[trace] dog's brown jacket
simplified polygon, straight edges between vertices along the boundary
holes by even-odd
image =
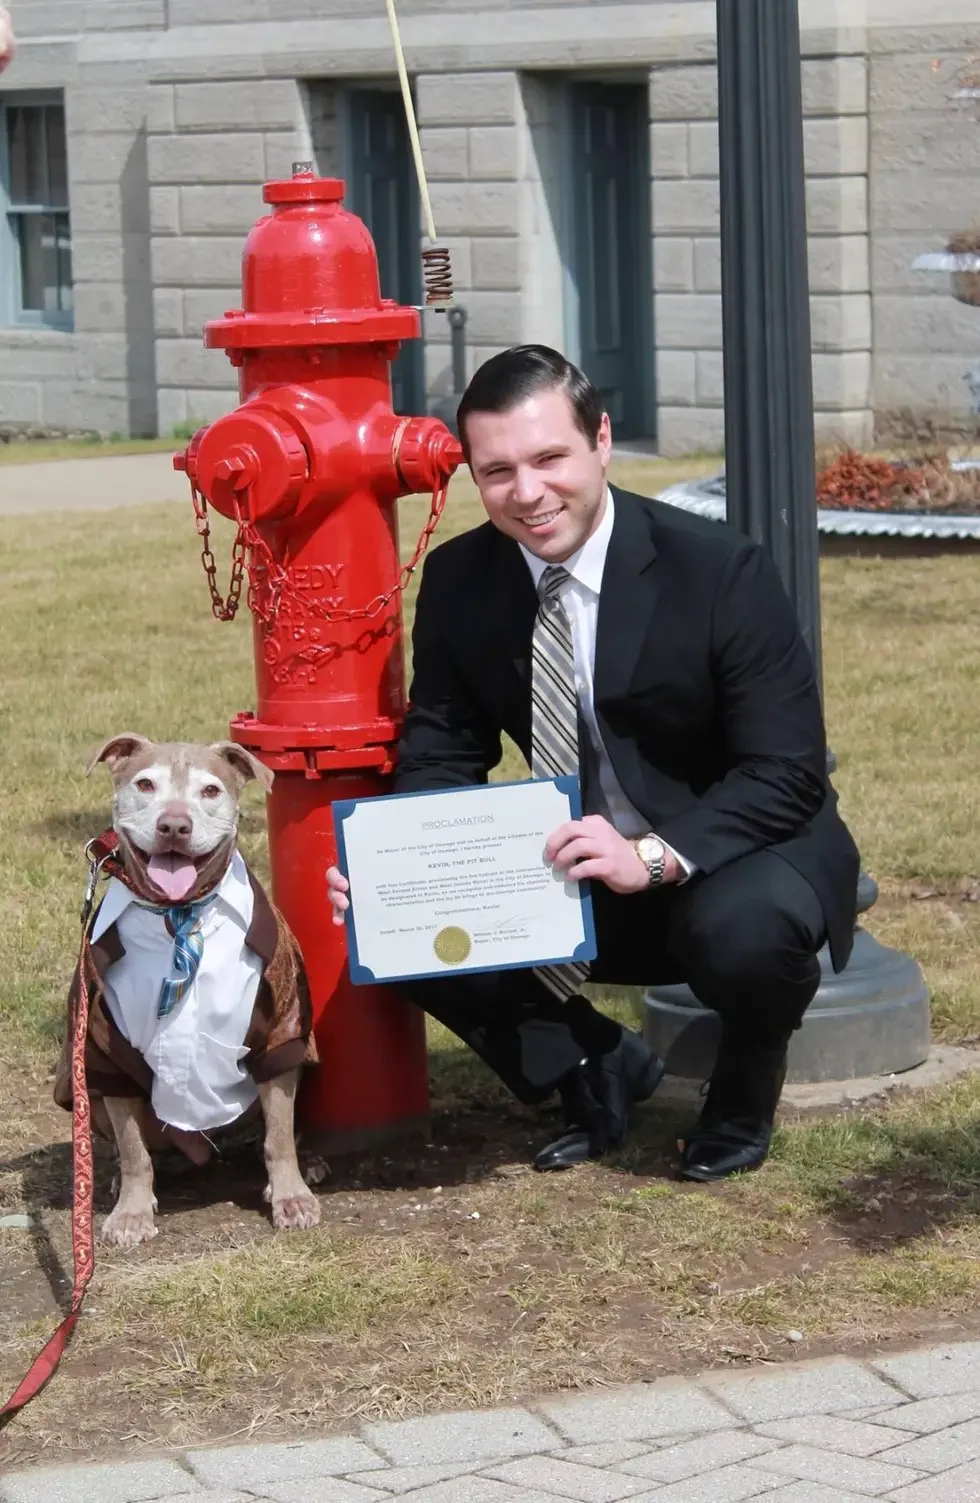
[[[253,916],[244,941],[264,963],[245,1044],[249,1051],[243,1062],[256,1082],[265,1082],[316,1059],[309,986],[299,946],[278,910],[272,905],[252,871],[248,873],[254,897]],[[94,942],[85,946],[83,961],[76,968],[68,994],[68,1026],[56,1073],[54,1100],[68,1111],[72,1109],[71,1034],[81,983],[81,964],[85,964],[90,998],[86,1055],[86,1075],[91,1098],[140,1096],[149,1100],[153,1075],[142,1054],[126,1040],[115,1023],[105,1001],[103,979],[109,966],[125,952],[114,923]]]

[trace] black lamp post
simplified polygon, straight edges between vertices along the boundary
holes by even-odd
[[[821,662],[817,523],[798,0],[716,0],[717,25],[727,520],[771,551],[796,610],[820,680]],[[850,965],[835,976],[826,953],[821,956],[822,984],[790,1049],[789,1080],[836,1080],[903,1070],[921,1062],[929,1051],[929,999],[917,964],[902,952],[884,947],[859,926]],[[646,1032],[674,1075],[704,1079],[710,1070],[719,1031],[717,1015],[700,1007],[686,987],[655,987],[646,992]],[[863,875],[858,902],[862,912],[874,904],[878,888]]]
[[[820,674],[820,630],[817,528],[799,25],[795,0],[717,0],[717,26],[726,489],[728,521],[771,551],[791,599],[795,600],[803,633]]]

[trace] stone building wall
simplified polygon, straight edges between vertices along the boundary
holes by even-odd
[[[716,67],[713,63],[657,67],[650,80],[654,277],[654,335],[657,349],[658,435],[663,452],[718,451],[724,437]],[[871,332],[867,206],[868,169],[867,64],[863,55],[812,56],[803,60],[804,128],[814,396],[818,436],[829,442],[867,443],[872,425],[870,390]]]
[[[41,328],[0,328],[0,424],[139,434],[155,432],[155,382],[153,366],[153,316],[149,266],[146,127],[147,53],[151,39],[164,26],[165,0],[117,0],[112,4],[79,7],[70,0],[23,0],[14,7],[18,49],[14,63],[0,77],[0,97],[54,93],[65,98],[75,327],[70,331]],[[120,57],[112,44],[115,27],[128,39],[127,55]]]
[[[971,396],[964,377],[969,364],[980,365],[980,309],[952,298],[948,274],[911,270],[913,261],[923,252],[943,249],[950,234],[973,223],[980,229],[980,101],[954,99],[960,75],[980,72],[980,10],[976,24],[931,32],[926,48],[918,29],[896,28],[873,33],[870,39],[870,229],[872,306],[874,331],[872,401],[881,437],[909,428],[906,414],[911,413],[925,432],[933,421],[941,428],[967,416]]]
[[[260,183],[312,155],[321,172],[343,172],[342,91],[393,76],[388,25],[376,0],[28,0],[19,0],[17,60],[0,78],[0,99],[39,90],[63,92],[68,132],[75,310],[73,330],[0,327],[0,423],[138,433],[169,432],[212,417],[234,401],[235,383],[225,356],[202,348],[201,325],[239,301],[243,238],[262,209]],[[538,339],[574,350],[573,295],[568,276],[565,85],[574,77],[647,78],[649,87],[653,333],[657,371],[650,423],[664,453],[717,450],[723,437],[716,82],[713,0],[650,4],[536,0],[489,9],[471,0],[404,0],[399,6],[438,230],[451,246],[458,299],[468,308],[469,367],[517,339]],[[818,435],[826,441],[865,443],[902,408],[966,417],[970,402],[963,371],[980,356],[980,311],[954,302],[945,277],[911,272],[911,261],[980,212],[980,120],[948,99],[956,71],[980,46],[976,0],[939,0],[926,17],[917,0],[801,0],[813,368]],[[425,315],[425,373],[430,400],[446,395],[452,382],[446,317]]]

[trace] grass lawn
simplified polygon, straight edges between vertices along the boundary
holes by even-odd
[[[980,1078],[833,1117],[784,1115],[771,1161],[757,1174],[719,1188],[683,1187],[669,1178],[673,1146],[687,1119],[651,1103],[620,1159],[561,1178],[534,1177],[526,1164],[558,1119],[518,1108],[474,1058],[436,1026],[431,1036],[434,1124],[432,1143],[400,1144],[386,1156],[331,1164],[317,1233],[273,1236],[262,1209],[259,1162],[250,1155],[195,1178],[171,1168],[160,1178],[161,1236],[133,1255],[101,1251],[89,1310],[56,1381],[5,1435],[0,1469],[30,1461],[249,1433],[273,1440],[349,1418],[507,1400],[543,1390],[636,1379],[713,1363],[786,1357],[977,1328],[972,1314],[980,1281]],[[252,703],[250,625],[211,619],[189,508],[169,507],[6,520],[0,540],[5,645],[0,815],[0,1212],[31,1209],[33,1232],[0,1229],[0,1391],[11,1387],[51,1324],[69,1266],[69,1119],[50,1105],[50,1076],[75,946],[85,839],[106,822],[108,780],[81,774],[86,751],[115,730],[210,740],[224,734],[229,714]],[[822,568],[827,717],[844,811],[883,890],[869,923],[878,938],[916,953],[932,986],[936,1038],[964,1044],[980,1038],[980,912],[975,833],[980,826],[980,788],[973,752],[977,711],[974,560],[953,557],[930,560],[826,560]],[[718,464],[623,463],[616,478],[647,491]],[[262,804],[253,790],[246,799],[242,845],[264,872]],[[455,482],[441,535],[471,525],[478,512],[471,486]],[[416,499],[402,505],[403,542],[412,543],[426,507]],[[96,1190],[100,1212],[110,1207],[111,1163],[103,1156]],[[604,999],[623,1017],[635,1017],[635,998],[626,992]],[[223,528],[216,551],[227,560],[230,538]],[[514,752],[501,772],[522,775]]]

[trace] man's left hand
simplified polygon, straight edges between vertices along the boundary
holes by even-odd
[[[617,832],[606,819],[598,815],[586,815],[582,819],[565,823],[550,836],[545,847],[545,858],[571,880],[595,879],[601,881],[615,893],[625,894],[643,891],[649,884],[649,874],[631,842]],[[671,852],[667,850],[663,883],[676,882],[683,873],[679,863]]]

